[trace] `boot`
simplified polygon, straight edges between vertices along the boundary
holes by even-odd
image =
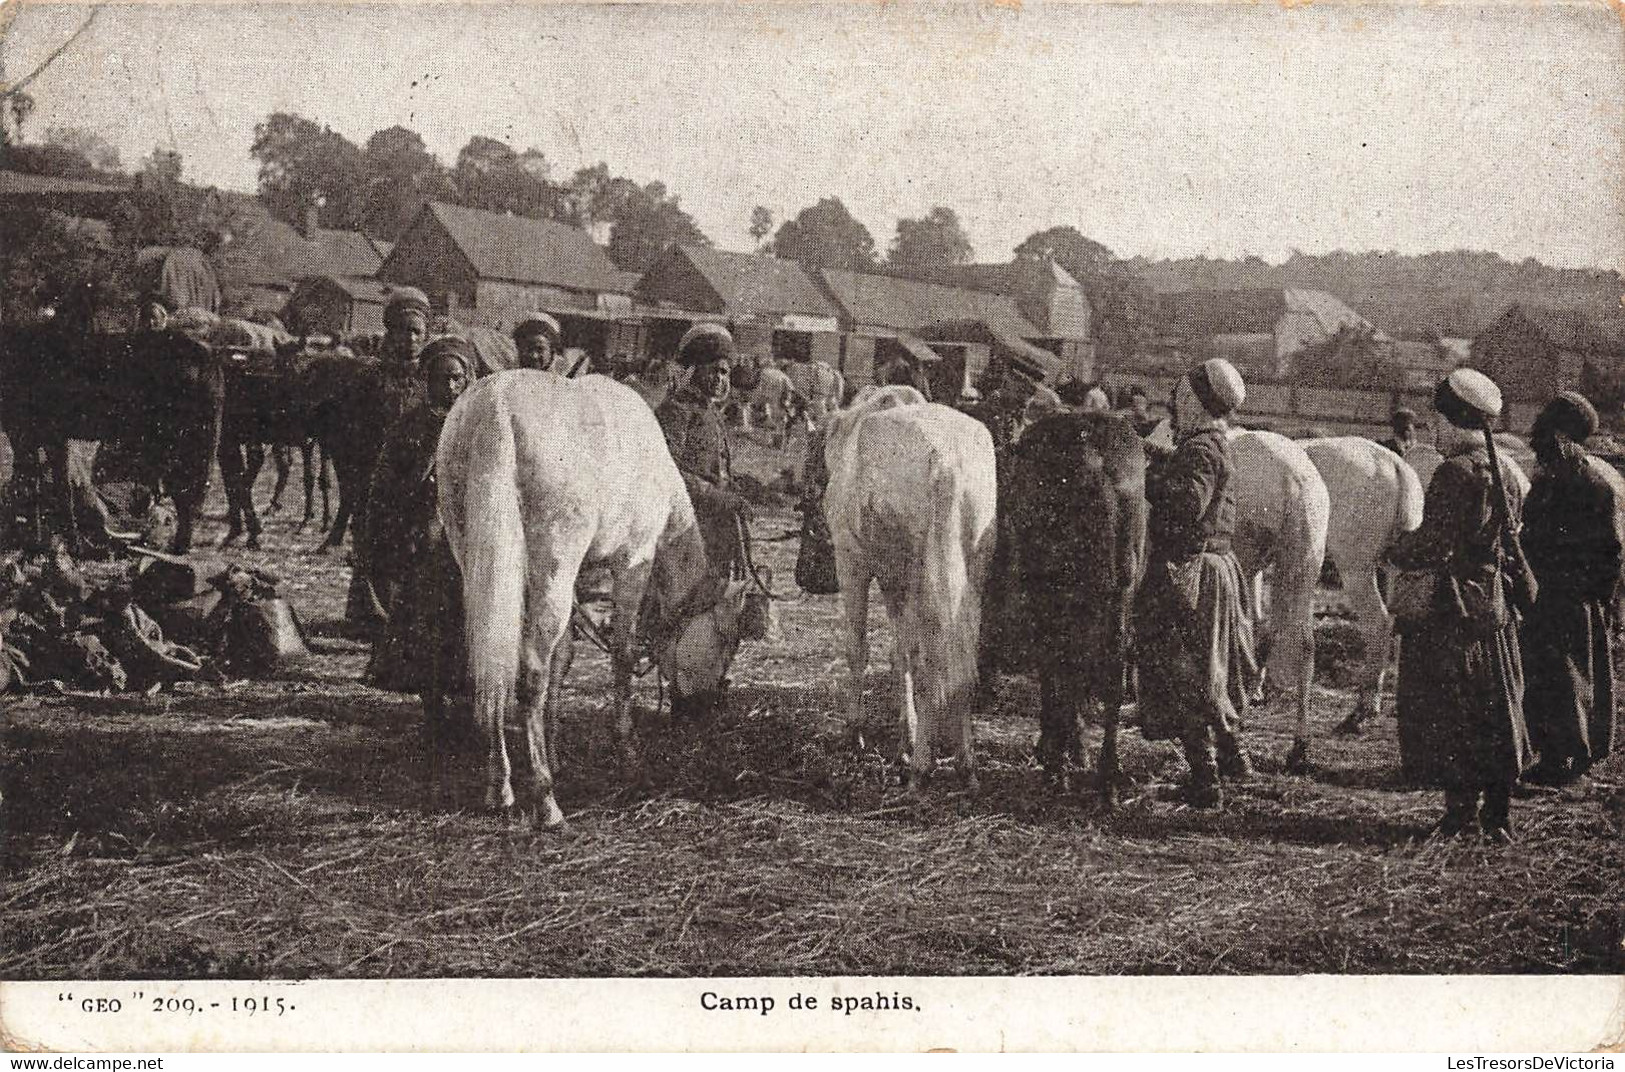
[[[1445,811],[1433,834],[1440,838],[1455,838],[1479,831],[1478,791],[1453,789],[1445,791]]]
[[[1489,840],[1503,844],[1509,844],[1516,840],[1515,831],[1510,816],[1510,805],[1513,788],[1512,783],[1497,783],[1484,787],[1484,805],[1481,817],[1482,831]]]
[[[1245,784],[1253,780],[1254,770],[1249,757],[1237,734],[1229,729],[1219,732],[1216,736],[1218,771],[1225,780],[1238,784]]]
[[[1222,807],[1223,796],[1219,781],[1219,770],[1212,727],[1205,726],[1199,730],[1187,731],[1183,740],[1186,757],[1190,770],[1190,779],[1185,792],[1186,801],[1192,808],[1213,809]]]

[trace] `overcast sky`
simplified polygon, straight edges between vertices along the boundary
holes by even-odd
[[[56,123],[90,127],[114,142],[128,167],[159,145],[181,151],[188,180],[252,191],[257,168],[249,153],[255,123],[281,109],[327,123],[357,142],[397,122],[419,131],[444,163],[476,132],[545,151],[557,179],[599,159],[641,181],[662,179],[718,245],[745,250],[751,206],[767,204],[780,220],[828,194],[839,196],[885,248],[899,216],[918,216],[940,203],[958,211],[980,259],[1003,259],[1031,231],[1068,222],[1120,254],[1284,257],[1288,251],[1484,249],[1565,266],[1625,267],[1625,59],[1620,17],[1603,6],[1486,7],[1106,7],[1027,4],[1023,6],[493,6],[141,5],[104,8],[92,32],[35,84],[31,139]],[[12,78],[29,69],[83,18],[84,7],[29,4],[16,19],[4,59]]]

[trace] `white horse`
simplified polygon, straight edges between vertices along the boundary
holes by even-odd
[[[868,659],[867,620],[869,584],[878,580],[896,638],[893,667],[897,683],[905,777],[913,789],[921,786],[938,756],[952,749],[960,775],[972,792],[976,788],[970,712],[976,690],[983,591],[991,564],[995,538],[996,481],[993,439],[983,424],[949,407],[927,402],[915,388],[865,388],[850,407],[829,419],[825,456],[830,478],[824,504],[834,544],[842,599],[848,623],[848,712],[853,726],[863,723],[862,687]]]
[[[656,619],[648,630],[676,697],[698,705],[714,700],[737,647],[745,584],[727,585],[713,578],[689,496],[652,412],[633,390],[598,374],[572,380],[531,369],[497,373],[474,384],[454,405],[443,427],[436,458],[440,517],[463,576],[469,669],[475,685],[475,713],[488,747],[486,804],[506,810],[515,805],[503,728],[512,712],[519,712],[538,816],[548,829],[566,821],[554,798],[552,769],[557,763],[560,690],[569,659],[569,631],[577,578],[583,568],[607,567],[613,579],[612,665],[615,678],[615,730],[625,768],[636,764],[631,715],[633,641],[646,590],[655,594]]]
[[[765,414],[765,427],[772,434],[774,448],[782,448],[786,440],[795,390],[792,380],[781,368],[765,367],[760,370],[759,381],[742,410],[743,427],[747,430],[751,429],[753,412],[758,406]]]
[[[1271,431],[1233,431],[1229,436],[1234,457],[1237,522],[1234,549],[1246,577],[1250,578],[1254,619],[1269,626],[1261,638],[1267,650],[1268,680],[1298,691],[1294,745],[1287,761],[1288,769],[1302,770],[1309,757],[1308,713],[1314,669],[1313,599],[1325,555],[1331,506],[1326,485],[1304,450],[1293,441]],[[1269,595],[1267,613],[1264,606],[1266,582]]]
[[[1331,515],[1326,552],[1338,571],[1346,598],[1358,624],[1364,643],[1364,664],[1358,676],[1356,706],[1337,730],[1354,733],[1365,718],[1380,713],[1383,680],[1389,659],[1393,621],[1385,605],[1378,578],[1382,556],[1402,534],[1417,529],[1423,517],[1423,487],[1415,470],[1403,459],[1377,442],[1356,435],[1303,441],[1302,446],[1320,473],[1331,496]]]
[[[841,373],[825,362],[810,360],[787,362],[783,370],[803,404],[802,417],[805,423],[805,431],[809,434],[822,428],[827,418],[840,408],[845,389],[845,382]]]

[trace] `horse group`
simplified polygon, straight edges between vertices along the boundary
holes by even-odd
[[[983,664],[984,594],[998,607],[1018,595],[1046,641],[1034,647],[1042,694],[1040,757],[1057,776],[1080,764],[1077,714],[1086,703],[1106,708],[1100,787],[1109,797],[1114,779],[1116,723],[1127,694],[1129,615],[1144,559],[1144,446],[1125,419],[1106,413],[1061,413],[1038,420],[998,459],[986,428],[973,418],[898,386],[866,389],[829,416],[823,454],[830,481],[824,498],[846,617],[847,716],[860,720],[870,582],[877,582],[897,637],[893,659],[906,778],[919,785],[939,758],[953,758],[967,784],[976,783],[970,726]],[[440,443],[441,517],[463,572],[477,711],[489,738],[488,803],[508,808],[515,800],[501,727],[511,710],[522,713],[533,802],[548,825],[563,821],[552,791],[559,695],[575,581],[581,570],[605,566],[614,577],[616,725],[630,763],[630,680],[635,636],[647,636],[676,694],[689,705],[713,703],[736,650],[743,590],[713,582],[690,504],[644,393],[600,375],[571,378],[528,370],[505,371],[499,356],[452,410]],[[175,550],[185,552],[213,458],[220,457],[236,532],[258,533],[250,492],[257,444],[320,445],[338,475],[340,508],[325,545],[339,543],[381,444],[393,380],[380,359],[336,354],[296,355],[268,376],[232,367],[201,344],[175,333],[72,338],[49,327],[8,331],[0,350],[0,415],[23,471],[41,451],[60,469],[67,439],[113,440],[138,445],[180,508]],[[1379,707],[1392,630],[1378,577],[1384,550],[1421,522],[1422,490],[1436,463],[1423,448],[1412,463],[1358,436],[1295,441],[1268,431],[1236,431],[1237,555],[1249,577],[1271,685],[1298,693],[1292,767],[1306,766],[1310,749],[1308,712],[1314,665],[1313,596],[1325,560],[1334,563],[1366,643],[1355,708],[1341,728],[1353,729]],[[1515,504],[1529,484],[1510,451],[1501,456]]]

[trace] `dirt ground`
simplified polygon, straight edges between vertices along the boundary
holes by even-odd
[[[887,626],[872,617],[868,720],[861,744],[831,721],[844,671],[838,596],[779,603],[775,638],[745,647],[734,669],[731,709],[703,728],[670,728],[649,678],[638,685],[647,777],[636,786],[619,775],[608,738],[606,661],[583,643],[569,683],[559,795],[576,831],[568,840],[477,813],[426,810],[415,700],[361,685],[366,648],[338,636],[348,569],[344,552],[315,555],[316,531],[297,532],[287,511],[269,521],[263,551],[222,554],[276,572],[311,633],[312,659],[275,679],[184,686],[160,694],[5,697],[0,978],[546,977],[627,975],[1614,972],[1625,970],[1625,778],[1617,758],[1575,788],[1516,801],[1521,840],[1510,848],[1419,841],[1440,809],[1437,794],[1399,789],[1392,707],[1358,739],[1329,734],[1353,701],[1346,690],[1315,688],[1314,774],[1283,774],[1292,714],[1282,703],[1251,714],[1245,734],[1262,772],[1218,813],[1192,812],[1174,797],[1184,766],[1176,748],[1124,732],[1125,802],[1101,815],[1089,797],[1052,796],[1034,764],[1036,683],[1006,676],[995,708],[975,723],[984,789],[971,800],[944,774],[916,804],[897,791]],[[792,592],[794,541],[772,542],[797,516],[783,503],[758,510],[759,557]],[[758,443],[740,448],[742,465],[767,480],[780,460]],[[460,780],[468,801],[479,797],[478,760],[468,760]],[[217,494],[201,539],[216,541],[225,529]],[[1322,646],[1336,653],[1347,634],[1328,618]]]

